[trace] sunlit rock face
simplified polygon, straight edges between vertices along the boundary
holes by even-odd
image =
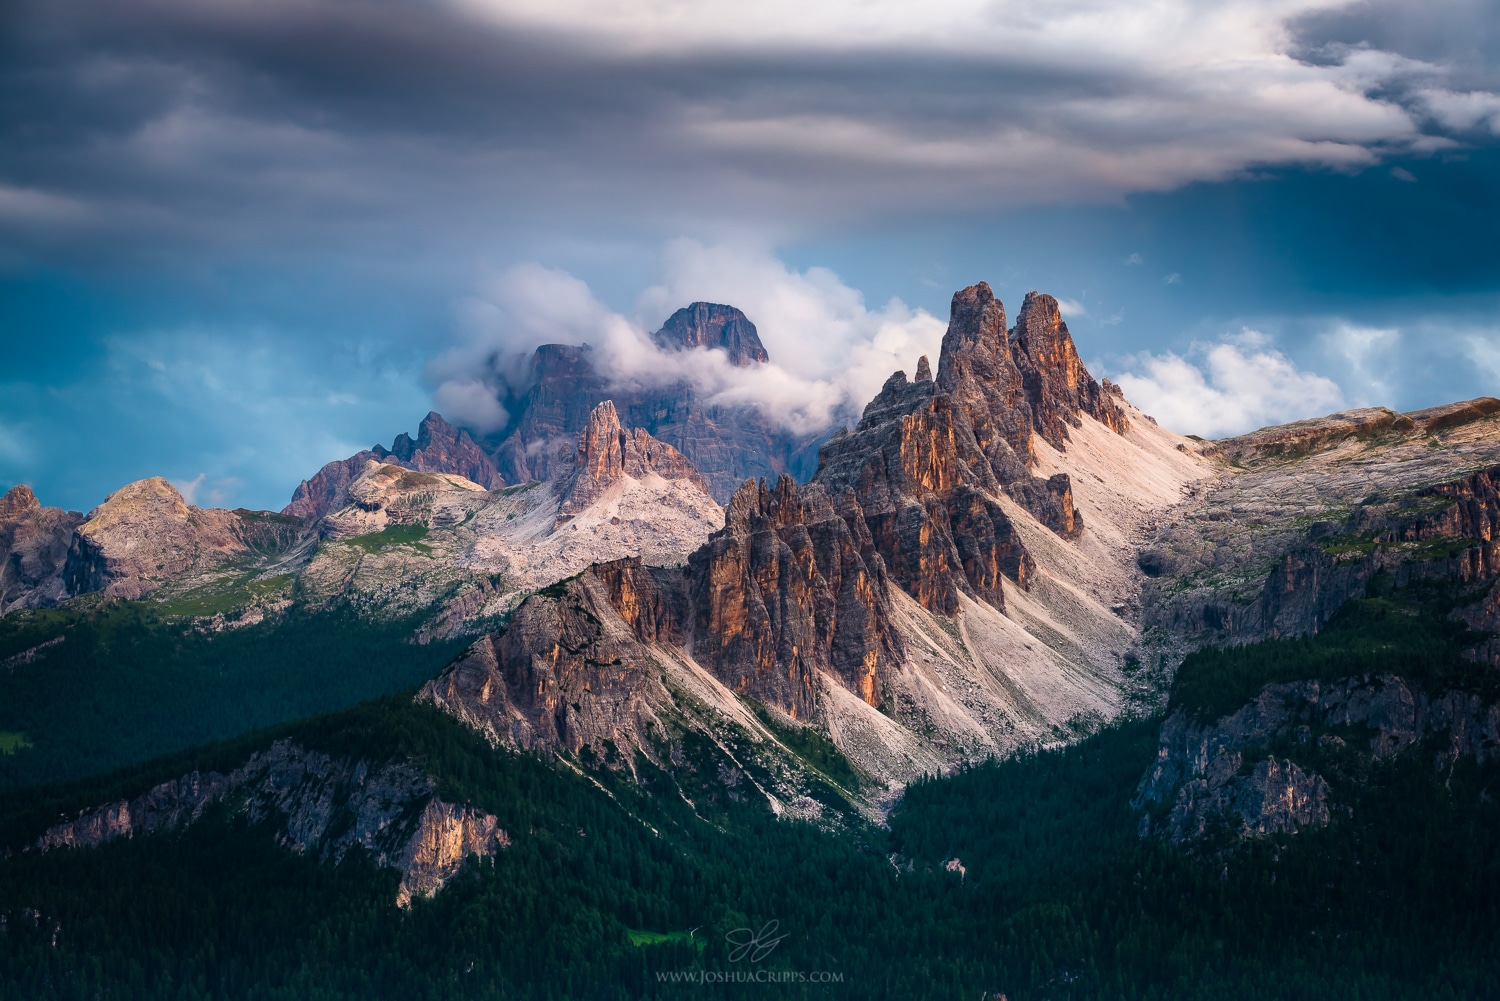
[[[901,642],[890,623],[884,563],[876,553],[858,507],[847,494],[836,503],[819,482],[799,488],[786,475],[771,488],[764,481],[745,484],[726,508],[726,524],[689,561],[687,585],[692,605],[691,633],[694,655],[732,689],[778,707],[797,719],[810,718],[817,698],[820,676],[829,676],[871,706],[878,704],[886,678],[901,658]]]
[[[698,471],[679,451],[638,428],[628,431],[622,427],[613,401],[606,400],[593,410],[583,432],[579,435],[572,472],[564,486],[565,496],[560,511],[569,516],[585,509],[605,495],[611,487],[625,479],[641,480],[653,475],[665,480],[684,480],[706,493],[708,488]]]

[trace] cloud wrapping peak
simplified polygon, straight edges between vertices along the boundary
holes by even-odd
[[[596,367],[622,389],[688,383],[713,404],[753,406],[795,434],[811,433],[854,418],[894,369],[912,370],[920,354],[937,355],[946,323],[895,298],[876,310],[867,307],[861,294],[824,267],[798,272],[763,252],[677,240],[663,254],[663,279],[640,295],[637,318],[628,318],[601,305],[584,282],[564,272],[527,263],[488,279],[468,308],[459,343],[435,360],[427,375],[438,384],[434,396],[449,417],[490,432],[505,423],[496,397],[524,391],[529,353],[542,342],[590,344],[598,351]],[[747,368],[735,367],[720,350],[664,351],[649,336],[672,311],[695,300],[738,306],[756,325],[771,362]]]

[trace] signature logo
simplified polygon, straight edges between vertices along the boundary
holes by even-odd
[[[725,940],[732,948],[727,958],[732,963],[747,959],[753,963],[758,963],[772,952],[788,935],[785,933],[777,935],[779,920],[770,920],[758,931],[747,928],[734,929],[725,934]]]

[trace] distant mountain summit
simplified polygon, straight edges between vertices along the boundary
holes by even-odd
[[[552,479],[598,405],[612,399],[622,425],[643,430],[682,453],[700,472],[716,500],[723,504],[745,480],[789,473],[804,481],[815,469],[817,447],[827,435],[793,435],[752,405],[720,405],[703,400],[691,382],[683,381],[643,387],[615,385],[610,373],[601,370],[596,352],[588,345],[543,344],[532,355],[523,387],[499,401],[512,418],[502,430],[483,438],[501,475],[511,484]],[[676,311],[653,336],[654,343],[669,351],[722,350],[736,367],[752,367],[770,360],[753,323],[739,309],[723,304],[696,302]]]
[[[724,350],[732,364],[743,367],[766,362],[769,357],[759,338],[756,327],[740,310],[732,306],[703,302],[695,302],[675,312],[653,336],[656,343],[665,349],[680,351],[698,347]]]
[[[378,444],[346,459],[333,461],[323,466],[311,479],[302,481],[281,514],[303,518],[321,518],[340,505],[344,490],[364,471],[366,463],[372,460],[422,472],[447,473],[464,477],[487,489],[498,489],[506,484],[493,461],[466,431],[450,424],[437,412],[429,412],[420,425],[416,441],[404,432],[398,435],[389,450]]]

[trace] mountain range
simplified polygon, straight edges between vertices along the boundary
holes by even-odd
[[[1489,776],[1500,739],[1500,400],[1485,398],[1409,413],[1368,407],[1211,442],[1169,431],[1086,370],[1053,296],[1028,293],[1013,321],[985,282],[955,292],[939,359],[893,373],[856,422],[822,438],[794,437],[758,411],[701,400],[690,385],[616,386],[588,347],[540,346],[522,389],[504,396],[508,426],[484,436],[428,414],[417,433],[328,464],[300,484],[281,513],[194,508],[161,477],[122,486],[86,515],[45,507],[21,484],[0,499],[0,661],[19,685],[78,643],[82,621],[132,608],[172,635],[273,637],[299,623],[394,629],[391,651],[451,651],[398,699],[401,710],[454,723],[484,748],[589,780],[649,827],[668,801],[713,828],[720,809],[754,809],[836,836],[894,823],[924,783],[1075,745],[1091,747],[1146,720],[1152,757],[1112,790],[1141,842],[1211,866],[1366,821],[1369,793],[1406,761]],[[48,810],[14,809],[7,847],[26,860],[141,836],[176,837],[227,812],[290,850],[338,864],[352,851],[399,875],[394,901],[407,910],[460,877],[471,857],[504,857],[527,836],[421,753],[380,753],[297,724],[175,773],[166,761],[111,784],[108,797],[39,792]],[[694,302],[653,335],[666,351],[719,351],[736,367],[768,361],[753,323],[734,307]],[[0,712],[15,739],[13,788],[37,786],[24,765],[70,735],[22,729]],[[88,768],[59,765],[48,777],[83,779]],[[237,738],[252,727],[229,720],[215,736]],[[167,736],[152,752],[181,751],[190,741]],[[955,851],[943,871],[970,871]]]

